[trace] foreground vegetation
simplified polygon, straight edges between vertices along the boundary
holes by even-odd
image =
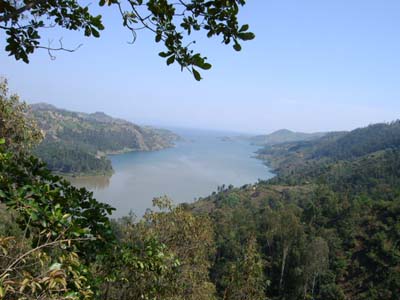
[[[5,83],[1,85],[0,101],[0,219],[0,299],[248,299],[254,300],[265,299],[397,299],[400,288],[400,188],[400,138],[399,122],[375,125],[347,133],[333,133],[314,140],[268,146],[259,153],[274,164],[278,176],[272,180],[242,187],[221,187],[212,195],[193,204],[183,204],[175,208],[167,198],[155,199],[155,210],[149,210],[141,220],[131,215],[113,222],[109,217],[112,208],[95,200],[87,190],[74,188],[66,181],[52,174],[45,165],[31,155],[31,150],[41,137],[36,125],[16,96],[8,96]]]

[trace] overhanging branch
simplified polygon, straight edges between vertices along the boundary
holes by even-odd
[[[0,22],[7,22],[12,19],[31,9],[35,6],[42,3],[43,3],[47,2],[43,0],[35,0],[37,1],[32,1],[21,7],[17,9],[16,7],[14,11],[13,11],[8,14],[5,13],[4,15],[0,16]]]

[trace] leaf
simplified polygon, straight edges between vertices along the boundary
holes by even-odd
[[[61,264],[59,263],[54,263],[50,266],[49,270],[51,271],[56,270],[60,270],[61,268]]]
[[[171,53],[167,52],[161,52],[160,51],[159,56],[164,58],[168,57]]]
[[[235,43],[233,46],[233,48],[237,51],[241,51],[242,48],[240,44],[239,43]]]
[[[248,30],[249,29],[249,25],[248,24],[244,24],[243,27],[242,25],[239,31],[240,32],[244,32]]]
[[[92,31],[92,35],[97,38],[101,37],[100,36],[99,32],[95,29],[93,28],[90,30]]]
[[[212,65],[208,63],[202,62],[202,63],[197,65],[198,67],[204,70],[208,70],[211,69]]]
[[[255,37],[254,33],[250,32],[242,32],[244,33],[239,33],[238,36],[238,38],[245,41],[254,39]]]
[[[201,69],[207,70],[211,69],[212,65],[208,63],[204,63],[201,67],[203,68]]]
[[[197,70],[196,71],[193,67],[192,70],[194,77],[197,81],[200,81],[202,79],[200,74]]]
[[[88,25],[85,29],[84,35],[86,36],[90,36],[91,32],[91,30],[89,26]]]
[[[167,65],[172,65],[170,64],[174,63],[175,59],[175,56],[174,55],[170,56],[167,60]]]

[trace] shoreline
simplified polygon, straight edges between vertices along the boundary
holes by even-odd
[[[108,156],[120,155],[125,154],[136,152],[153,152],[160,151],[176,147],[175,143],[170,146],[161,147],[149,150],[136,150],[132,148],[126,148],[118,150],[103,151],[99,151],[95,156],[99,159],[101,158],[105,158],[109,160]],[[52,171],[55,175],[63,177],[72,178],[87,178],[99,176],[107,177],[111,178],[115,172],[113,168],[111,170],[106,172],[104,171],[95,171],[95,170],[87,172],[81,173],[65,173],[56,171]]]
[[[103,172],[97,171],[81,173],[66,173],[54,171],[52,171],[52,173],[58,176],[64,177],[75,178],[94,177],[98,176],[111,177],[115,173],[114,170],[112,170],[108,172]]]

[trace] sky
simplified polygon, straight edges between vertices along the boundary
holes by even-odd
[[[249,24],[251,29],[256,35],[256,40],[244,43],[242,52],[235,52],[231,46],[222,45],[220,39],[199,38],[195,47],[213,63],[212,70],[201,73],[205,79],[197,83],[189,73],[180,71],[178,66],[166,66],[165,61],[156,54],[162,50],[162,46],[154,43],[154,38],[150,33],[142,31],[133,45],[129,44],[130,33],[121,26],[121,19],[115,10],[109,8],[101,9],[92,4],[93,11],[103,13],[106,28],[100,39],[84,38],[82,32],[53,31],[50,35],[55,41],[62,37],[65,46],[73,47],[81,43],[82,47],[74,53],[56,53],[57,59],[51,60],[45,51],[36,51],[28,65],[22,62],[17,62],[0,49],[0,75],[8,78],[10,89],[28,103],[45,102],[70,110],[89,112],[100,111],[141,124],[169,127],[186,127],[224,130],[253,133],[267,133],[283,128],[304,132],[346,130],[374,123],[391,121],[399,118],[400,110],[400,0],[334,0],[329,1],[311,0],[249,0],[240,15],[240,22]],[[4,49],[4,36],[0,31],[0,48]]]

